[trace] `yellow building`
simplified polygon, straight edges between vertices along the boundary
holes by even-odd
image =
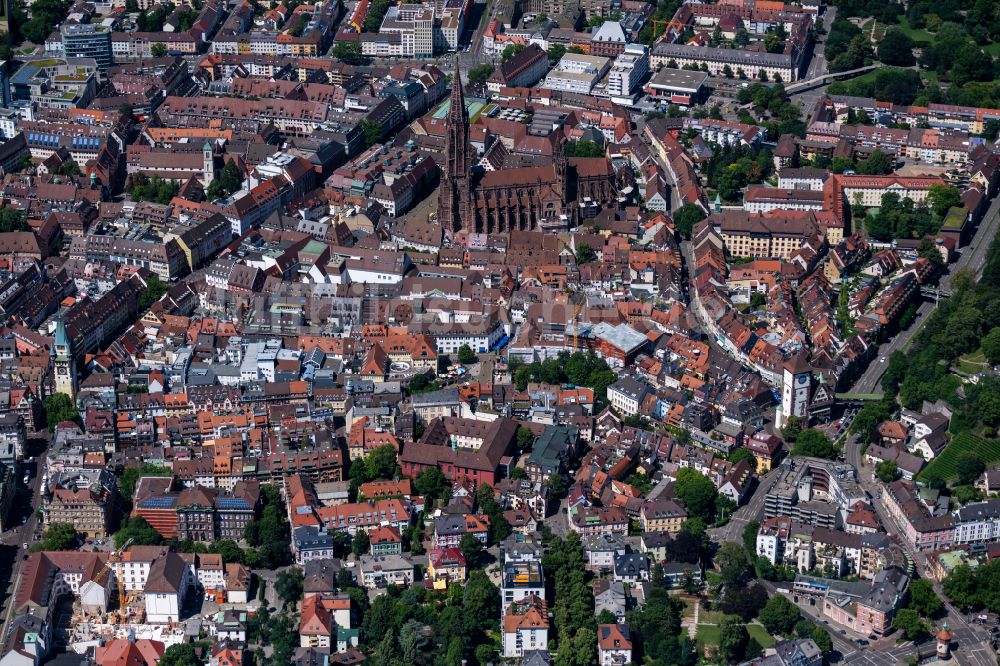
[[[679,504],[673,500],[664,498],[644,503],[640,515],[640,525],[645,532],[663,532],[676,533],[680,531],[683,523],[687,517],[686,510]]]

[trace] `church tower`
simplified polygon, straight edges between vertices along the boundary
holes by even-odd
[[[475,230],[474,210],[472,205],[470,184],[472,163],[469,136],[469,119],[465,104],[458,59],[456,55],[448,115],[447,120],[448,129],[446,151],[447,156],[439,190],[438,213],[443,228],[450,230],[466,229]]]
[[[206,191],[215,178],[215,164],[214,149],[211,142],[205,142],[202,152],[203,156],[203,172],[204,174],[203,181]]]
[[[55,389],[57,393],[65,393],[75,402],[77,390],[77,383],[76,362],[73,355],[72,344],[66,330],[62,317],[58,318],[55,334],[55,338],[51,353],[55,378]]]

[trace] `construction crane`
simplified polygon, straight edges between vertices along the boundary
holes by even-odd
[[[121,547],[110,553],[108,560],[92,580],[98,581],[105,575],[111,572],[114,565],[122,561],[122,555],[129,547],[133,543],[134,539],[130,538],[123,543]],[[119,607],[123,619],[126,602],[124,587],[124,576],[115,571],[115,577],[117,580]]]
[[[654,40],[658,37],[657,28],[658,25],[664,25],[665,27],[663,32],[658,35],[665,35],[668,30],[670,24],[670,20],[666,20],[650,19],[653,29],[653,36]]]

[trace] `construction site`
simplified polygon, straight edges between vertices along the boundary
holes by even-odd
[[[199,638],[203,624],[199,616],[195,615],[184,621],[149,623],[144,594],[126,589],[124,570],[124,555],[132,544],[130,539],[110,554],[104,566],[86,582],[80,584],[78,594],[63,597],[57,608],[53,637],[55,642],[78,654],[84,654],[92,647],[105,644],[116,639],[140,640],[145,639],[159,641],[167,646]]]

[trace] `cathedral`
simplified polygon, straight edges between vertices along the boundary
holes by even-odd
[[[602,207],[617,206],[620,188],[624,184],[607,158],[568,158],[557,155],[546,165],[503,169],[473,174],[477,160],[469,139],[469,121],[456,58],[447,124],[448,128],[445,165],[440,183],[438,215],[444,229],[496,233],[524,230],[560,231],[578,226],[581,217]],[[629,177],[632,173],[626,169],[621,178]]]

